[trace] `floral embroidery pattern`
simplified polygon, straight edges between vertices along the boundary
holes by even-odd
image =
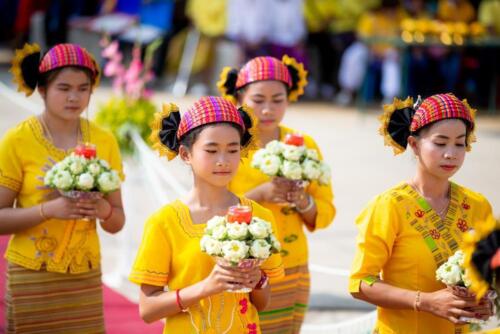
[[[468,226],[467,222],[463,219],[458,219],[457,226],[460,230],[462,232],[466,232],[468,230]]]
[[[248,300],[246,298],[242,298],[241,300],[240,298],[239,305],[241,306],[240,313],[242,314],[246,314],[246,313],[248,309]]]
[[[257,327],[256,323],[251,323],[247,325],[248,330],[249,328],[248,334],[257,334]]]
[[[422,218],[425,214],[425,212],[419,209],[415,212],[415,216],[419,218]]]
[[[47,229],[43,229],[43,235],[39,237],[33,237],[35,236],[30,237],[30,241],[31,239],[35,244],[36,250],[37,248],[36,257],[38,258],[42,256],[43,255],[48,255],[49,257],[53,257],[53,252],[57,247],[58,242],[55,238],[48,236],[48,232]]]
[[[441,234],[440,236],[439,230],[438,232],[436,229],[432,229],[431,231],[430,229],[430,234],[432,238],[436,240],[440,238]]]
[[[464,202],[461,204],[463,209],[468,210],[470,209],[470,205],[465,202]]]

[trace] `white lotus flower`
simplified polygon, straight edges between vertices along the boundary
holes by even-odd
[[[265,146],[265,151],[266,151],[270,154],[274,155],[278,155],[282,153],[283,151],[283,143],[279,142],[281,141],[274,140],[270,142]]]
[[[87,171],[93,176],[97,176],[100,174],[101,170],[101,165],[97,162],[91,162],[87,167]]]
[[[270,233],[268,223],[264,221],[260,220],[256,220],[254,219],[256,218],[252,219],[252,223],[248,226],[249,233],[250,232],[254,238],[262,239],[268,237],[269,233]]]
[[[323,162],[321,162],[320,167],[321,174],[319,178],[319,183],[323,185],[329,184],[331,180],[331,170],[329,166]]]
[[[276,238],[274,234],[272,234],[270,235],[271,243],[272,248],[276,251],[280,251],[281,249],[281,244],[277,238]]]
[[[94,177],[89,173],[83,173],[77,177],[77,181],[76,184],[78,189],[85,190],[91,190],[94,186]]]
[[[266,150],[261,149],[257,151],[253,154],[251,165],[254,168],[260,168],[261,165],[264,158],[265,157],[269,154],[268,153]]]
[[[217,225],[219,226],[215,226],[212,230],[212,236],[214,239],[221,240],[225,239],[227,236],[227,229],[225,225]]]
[[[286,160],[295,161],[299,161],[304,154],[305,152],[305,147],[303,146],[296,146],[292,145],[282,144],[283,146],[283,156]]]
[[[222,252],[225,259],[234,263],[238,263],[241,260],[247,258],[249,247],[245,242],[236,240],[231,240],[227,241],[222,241]]]
[[[104,167],[106,169],[110,169],[110,167],[109,163],[105,160],[100,159],[98,160],[102,167]]]
[[[54,186],[58,189],[64,190],[68,190],[72,185],[73,183],[73,179],[71,175],[68,171],[64,170],[57,170],[53,178],[53,182]]]
[[[302,164],[302,172],[304,177],[308,180],[317,180],[320,176],[321,174],[320,165],[321,164],[316,161],[308,159],[306,159]]]
[[[111,192],[118,189],[120,184],[120,180],[118,175],[115,170],[110,172],[104,172],[100,174],[97,180],[98,186],[100,190],[101,191],[105,193]]]
[[[75,156],[69,164],[69,169],[73,175],[77,175],[83,173],[86,163],[85,159],[80,158]]]
[[[309,159],[318,161],[319,160],[319,156],[317,150],[313,149],[306,149],[306,157]]]
[[[57,169],[56,168],[52,168],[45,174],[44,179],[44,184],[47,186],[52,186],[53,184],[53,179],[57,171]]]
[[[212,235],[213,231],[214,228],[218,226],[225,226],[226,224],[225,217],[221,216],[215,216],[208,220],[206,224],[205,233]]]
[[[250,247],[250,254],[255,258],[262,259],[266,259],[270,257],[271,251],[270,252],[271,246],[267,241],[263,239],[257,239],[252,242],[252,243]]]
[[[281,173],[282,173],[284,177],[293,180],[298,180],[302,179],[302,169],[300,163],[292,161],[288,161],[286,159],[281,167]]]
[[[280,170],[281,160],[278,156],[270,155],[266,155],[262,160],[261,165],[260,163],[260,168],[263,173],[269,176],[276,176]]]
[[[244,240],[248,233],[248,225],[245,223],[239,224],[241,223],[230,223],[228,224],[227,225],[227,234],[230,239],[237,240]]]
[[[212,256],[220,256],[222,253],[222,243],[219,241],[214,239],[207,235],[204,235],[200,241],[201,250]]]

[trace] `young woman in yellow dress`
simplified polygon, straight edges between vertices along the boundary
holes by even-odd
[[[28,45],[22,50],[17,51],[12,70],[14,77],[20,89],[30,95],[37,88],[44,102],[44,111],[39,115],[30,117],[7,131],[0,143],[0,234],[12,234],[5,256],[8,261],[6,299],[7,333],[68,333],[104,333],[102,300],[99,239],[96,230],[97,219],[105,232],[117,233],[125,225],[120,189],[98,200],[72,200],[57,195],[44,187],[44,174],[51,166],[71,153],[78,143],[91,143],[97,146],[97,157],[105,160],[121,174],[121,160],[118,145],[112,134],[81,118],[81,114],[88,106],[92,91],[98,85],[99,69],[93,58],[85,49],[73,44],[59,44],[52,48],[40,59],[40,49],[35,45]]]
[[[271,178],[250,166],[255,149],[246,158],[242,159],[237,175],[230,183],[230,189],[238,194],[242,194],[258,202],[273,212],[278,228],[278,236],[282,246],[282,253],[285,269],[285,277],[271,285],[271,303],[265,310],[259,313],[263,333],[299,333],[307,307],[310,289],[310,280],[308,268],[308,247],[304,227],[311,232],[327,227],[333,220],[336,212],[333,202],[333,193],[330,185],[320,185],[315,182],[304,188],[282,178]],[[227,68],[221,73],[221,80],[218,84],[221,93],[241,105],[249,105],[254,111],[259,121],[258,126],[260,143],[261,147],[274,140],[284,140],[285,136],[298,132],[281,124],[289,101],[294,101],[303,93],[303,89],[307,82],[303,65],[298,63],[292,58],[285,56],[282,61],[272,57],[258,57],[251,60],[239,70]],[[316,149],[321,157],[318,146],[310,136],[304,134],[304,144],[309,148]]]
[[[230,207],[239,204],[252,207],[253,215],[275,224],[272,214],[258,204],[249,199],[236,196],[227,189],[227,185],[235,175],[240,159],[254,144],[254,121],[244,108],[237,109],[231,102],[219,97],[203,97],[181,116],[175,104],[166,104],[162,113],[156,114],[151,137],[155,148],[170,160],[177,155],[192,168],[194,185],[187,195],[164,206],[150,217],[146,223],[142,241],[130,277],[131,281],[141,285],[140,298],[140,313],[145,322],[152,322],[166,317],[165,333],[260,333],[257,311],[265,307],[269,300],[269,290],[268,279],[278,278],[284,274],[280,254],[274,254],[259,267],[244,269],[225,267],[215,263],[214,259],[201,251],[200,242],[208,220],[217,215],[224,216]],[[253,288],[251,293],[229,293],[226,289]]]
[[[456,295],[442,283],[436,280],[436,269],[459,249],[464,234],[478,224],[489,226],[495,223],[489,202],[480,194],[455,183],[449,180],[461,167],[474,138],[474,112],[465,100],[461,101],[452,94],[438,94],[427,98],[419,105],[413,106],[412,98],[402,101],[396,99],[392,105],[386,105],[380,130],[387,144],[393,147],[396,154],[404,152],[409,145],[416,158],[416,171],[412,178],[393,187],[374,198],[357,218],[356,222],[359,232],[357,239],[357,248],[350,277],[349,290],[354,297],[377,305],[378,315],[374,333],[422,333],[459,334],[468,332],[469,326],[463,322],[461,317],[487,318],[490,314],[489,304],[485,302],[478,306],[473,295],[462,297]]]

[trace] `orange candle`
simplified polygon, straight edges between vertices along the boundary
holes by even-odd
[[[237,205],[238,206],[233,206],[228,209],[227,218],[228,222],[232,223],[234,222],[250,224],[251,223],[252,215],[252,211],[251,207],[247,206]]]
[[[304,138],[302,135],[298,134],[287,134],[284,141],[285,143],[286,144],[296,146],[303,146],[304,144]]]
[[[92,159],[96,157],[96,146],[92,144],[88,143],[84,144],[81,144],[77,145],[74,151],[74,153],[78,156],[82,156],[86,158],[87,159]]]

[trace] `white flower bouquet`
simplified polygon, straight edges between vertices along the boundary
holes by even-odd
[[[464,268],[464,253],[460,250],[452,255],[449,259],[436,270],[436,279],[446,284],[448,288],[452,290],[454,294],[463,297],[470,296],[468,289],[472,283],[468,277],[467,272]],[[460,321],[465,321],[469,323],[475,323],[479,324],[484,322],[483,320],[476,318],[460,317]],[[491,301],[496,296],[488,296],[487,298]],[[492,308],[493,304],[491,304]]]
[[[244,206],[236,206],[230,208],[226,216],[216,216],[209,220],[206,225],[205,232],[200,242],[201,250],[215,258],[218,264],[225,266],[236,266],[240,268],[250,268],[259,265],[273,254],[280,251],[281,245],[273,233],[271,223],[257,217],[252,217],[251,208]],[[250,292],[252,289],[243,288],[245,289],[233,290],[231,292]]]
[[[117,190],[120,186],[120,179],[118,173],[110,168],[109,164],[105,160],[99,159],[91,152],[87,150],[83,153],[77,148],[75,152],[56,164],[45,174],[44,183],[49,188],[57,189],[63,196],[73,198],[97,199],[108,193]]]
[[[317,151],[306,147],[302,136],[295,134],[288,134],[284,143],[276,140],[270,142],[263,148],[257,151],[254,155],[251,164],[252,167],[258,169],[268,176],[275,177],[283,177],[291,180],[308,182],[315,181],[322,185],[329,184],[331,179],[331,171],[328,165],[319,160],[319,156]]]

